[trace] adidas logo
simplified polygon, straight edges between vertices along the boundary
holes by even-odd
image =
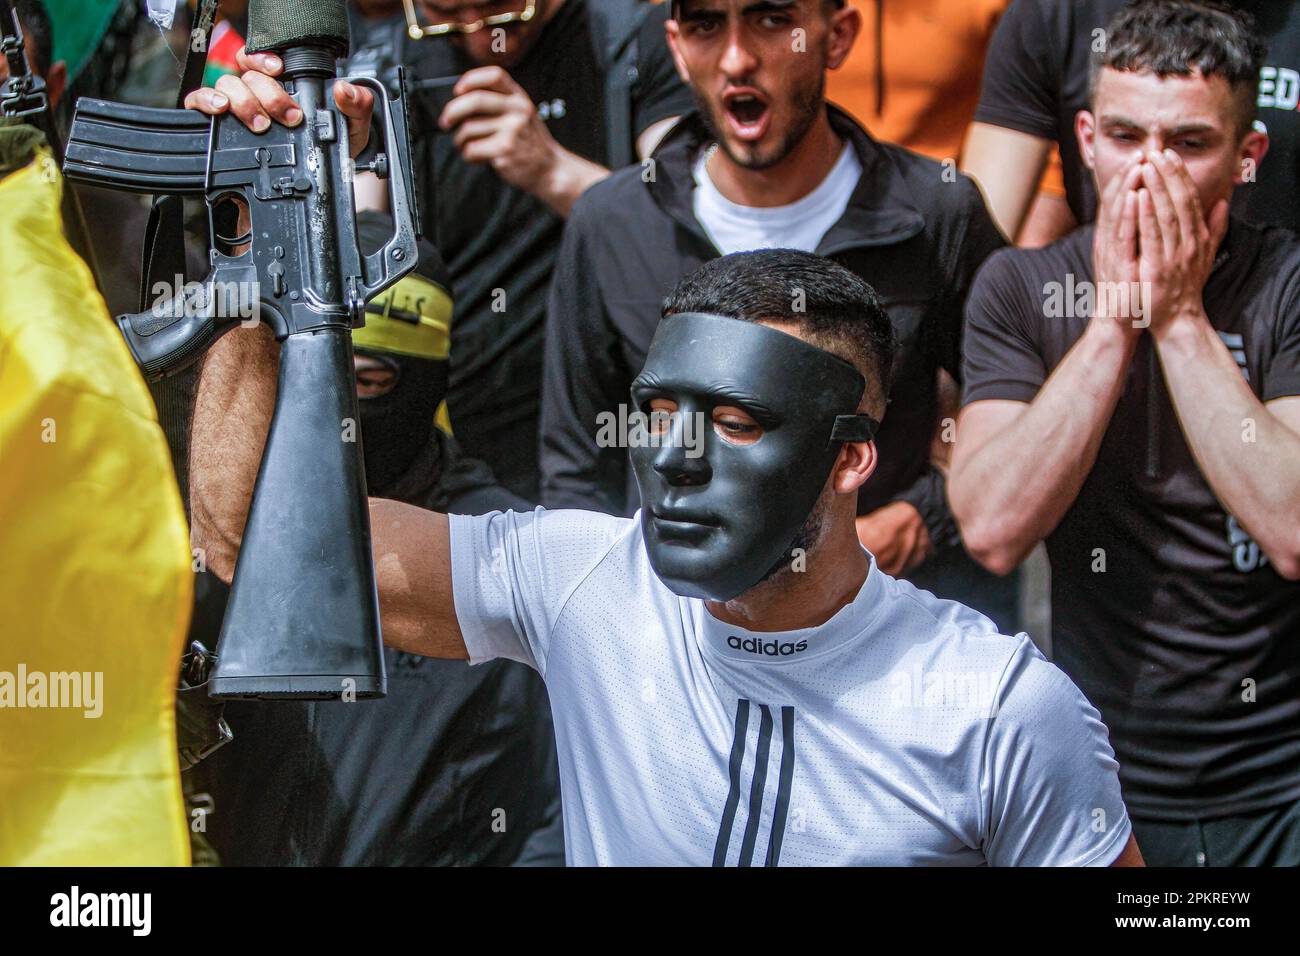
[[[786,642],[782,643],[774,640],[764,642],[754,638],[741,639],[734,635],[727,638],[728,646],[736,650],[741,650],[754,655],[780,657],[789,656],[807,650],[807,640],[801,640],[797,643]]]

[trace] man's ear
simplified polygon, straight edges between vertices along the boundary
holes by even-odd
[[[1081,158],[1086,168],[1090,170],[1095,170],[1095,117],[1089,110],[1079,110],[1075,118],[1075,131],[1079,146]]]
[[[876,445],[872,442],[844,442],[831,475],[832,488],[836,494],[855,494],[875,470],[878,461]]]
[[[1234,177],[1234,185],[1255,181],[1259,167],[1268,151],[1270,144],[1268,133],[1257,129],[1253,129],[1243,137],[1238,149],[1237,171]]]
[[[51,109],[56,108],[67,87],[67,67],[65,61],[60,60],[51,66],[44,78],[46,86],[46,90]]]
[[[667,43],[681,81],[689,87],[691,82],[688,70],[679,45],[680,41],[680,24],[674,19],[668,19],[665,25]]]
[[[861,28],[861,14],[855,7],[846,2],[842,8],[834,11],[831,18],[827,55],[827,68],[832,70],[840,68],[848,57]]]

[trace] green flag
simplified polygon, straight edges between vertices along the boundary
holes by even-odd
[[[54,46],[53,51],[54,61],[63,60],[67,65],[69,82],[74,81],[100,44],[123,0],[43,0],[52,20]]]

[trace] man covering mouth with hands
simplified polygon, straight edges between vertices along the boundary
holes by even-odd
[[[1228,217],[1232,190],[1264,159],[1268,137],[1252,127],[1262,46],[1239,15],[1215,5],[1148,0],[1123,9],[1108,25],[1106,50],[1093,70],[1091,107],[1075,119],[1084,164],[1093,171],[1100,199],[1097,222],[1042,250],[1000,252],[981,270],[966,309],[966,389],[949,484],[950,499],[970,552],[994,571],[1006,572],[1045,538],[1052,567],[1054,657],[1100,709],[1112,735],[1136,832],[1149,862],[1170,865],[1300,864],[1300,459],[1300,245],[1291,233]]]

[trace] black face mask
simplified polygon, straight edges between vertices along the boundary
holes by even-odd
[[[356,353],[381,361],[397,371],[397,379],[391,390],[381,395],[358,399],[367,486],[371,493],[382,492],[403,475],[433,435],[435,411],[447,392],[448,362],[357,348]]]
[[[642,499],[642,528],[651,565],[663,582],[678,595],[724,601],[736,597],[765,578],[782,562],[803,532],[844,441],[870,441],[878,423],[856,412],[866,381],[852,365],[793,336],[764,325],[713,315],[683,313],[666,317],[659,325],[644,367],[632,386],[633,405],[648,415],[653,398],[675,401],[678,410],[657,442],[632,442],[631,459]],[[764,428],[761,437],[749,444],[734,444],[717,434],[711,422],[715,406],[741,407]],[[705,427],[694,429],[694,448],[688,448],[690,422],[698,413]]]

